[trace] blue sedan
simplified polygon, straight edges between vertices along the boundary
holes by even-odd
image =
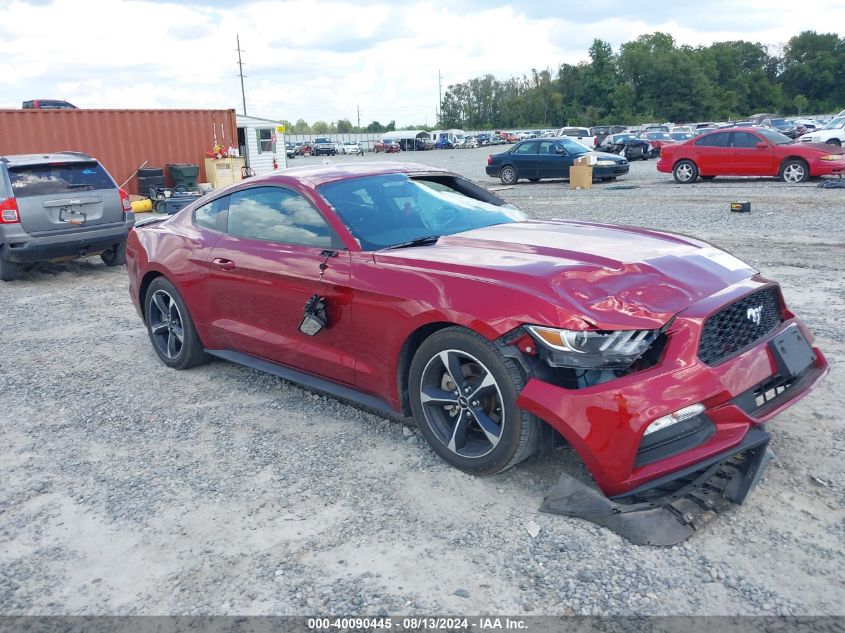
[[[486,171],[489,176],[500,178],[504,185],[513,185],[520,179],[527,179],[533,182],[546,178],[568,178],[570,168],[576,159],[584,155],[595,155],[596,161],[593,165],[593,178],[599,180],[610,180],[628,173],[629,165],[626,159],[617,155],[601,152],[596,152],[570,139],[563,137],[529,139],[520,142],[505,152],[488,157]]]

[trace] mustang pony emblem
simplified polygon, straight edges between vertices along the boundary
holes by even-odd
[[[747,319],[753,322],[757,326],[761,325],[762,317],[762,305],[756,307],[748,309],[746,315]]]

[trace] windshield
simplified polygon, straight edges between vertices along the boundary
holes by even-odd
[[[671,140],[672,137],[668,133],[664,132],[650,132],[645,135],[649,140]]]
[[[389,174],[337,181],[320,186],[317,190],[333,208],[364,250],[377,250],[429,236],[449,235],[494,225],[525,220],[524,214],[513,208],[497,206],[468,197],[435,180],[415,180],[404,174]]]
[[[777,145],[794,143],[792,139],[785,135],[770,129],[764,128],[755,128],[755,132],[762,136],[772,143]]]
[[[108,189],[114,189],[116,186],[102,166],[95,162],[73,162],[71,163],[40,164],[16,167],[10,168],[8,172],[14,194],[18,198],[45,195],[76,194],[84,191]]]
[[[556,139],[557,145],[564,147],[569,154],[574,154],[574,155],[586,153],[593,151],[593,150],[571,139],[565,138],[560,138]]]
[[[825,125],[823,129],[836,129],[840,128],[845,127],[845,117],[837,117],[832,120],[826,125]]]

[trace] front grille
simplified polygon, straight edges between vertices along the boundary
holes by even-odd
[[[763,338],[781,323],[782,319],[780,309],[779,294],[776,287],[767,287],[737,301],[708,318],[703,327],[698,353],[700,359],[708,365],[716,365],[741,350]]]

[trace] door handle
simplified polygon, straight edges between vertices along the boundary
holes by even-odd
[[[211,263],[217,268],[223,270],[229,271],[235,269],[235,263],[231,260],[223,258],[214,258]]]

